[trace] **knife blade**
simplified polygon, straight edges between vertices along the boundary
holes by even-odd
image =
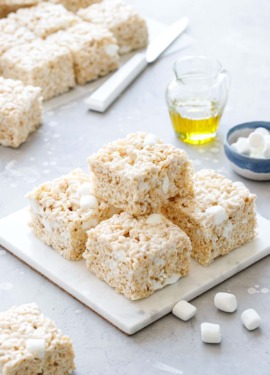
[[[160,35],[152,42],[149,45],[145,53],[137,53],[126,63],[121,67],[103,84],[91,95],[85,100],[85,102],[90,110],[101,112],[105,112],[107,109],[131,83],[147,66],[155,61],[187,27],[189,22],[188,17],[183,17],[170,26],[166,28],[164,32]]]

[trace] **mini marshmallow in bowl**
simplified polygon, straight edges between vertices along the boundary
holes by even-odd
[[[230,164],[234,171],[240,175],[251,180],[262,181],[270,180],[270,122],[256,121],[240,124],[233,127],[227,133],[224,143],[224,150]]]
[[[266,128],[262,127],[258,127],[247,136],[249,137],[239,137],[231,146],[235,151],[239,153],[253,158],[264,159],[270,159],[270,132]]]

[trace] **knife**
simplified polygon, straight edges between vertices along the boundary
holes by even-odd
[[[131,83],[147,66],[155,61],[169,46],[187,27],[189,22],[188,18],[184,17],[170,26],[156,39],[151,43],[149,45],[145,53],[137,53],[126,63],[121,67],[103,84],[91,95],[85,100],[85,102],[90,110],[100,112],[104,112]]]

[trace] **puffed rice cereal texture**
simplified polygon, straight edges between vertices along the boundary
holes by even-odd
[[[15,307],[15,306],[4,312],[0,312],[0,373],[3,375],[35,375],[39,374],[54,375],[68,375],[72,374],[75,368],[73,347],[70,338],[62,333],[50,319],[44,317],[39,308],[35,303],[31,303]]]
[[[85,249],[87,237],[86,233],[90,228],[94,227],[102,220],[108,219],[115,212],[111,206],[95,197],[93,191],[93,184],[90,175],[76,169],[68,174],[52,181],[44,183],[26,195],[30,203],[31,220],[30,225],[36,235],[46,244],[51,246],[65,258],[69,260],[78,260],[82,258],[82,254]]]
[[[173,197],[179,193],[182,196],[192,195],[193,191],[192,170],[191,164],[185,152],[171,145],[165,144],[156,136],[142,132],[129,134],[127,137],[106,145],[97,153],[89,157],[89,166],[95,177],[97,196],[123,211],[130,213],[136,216],[159,211],[162,205],[171,197]]]
[[[72,56],[75,76],[77,83],[82,85],[89,81],[91,81],[105,75],[118,68],[119,64],[118,46],[113,34],[106,29],[98,25],[94,25],[84,22],[82,22],[64,31],[60,31],[52,35],[47,39],[67,48],[70,50]]]
[[[35,7],[19,9],[16,13],[12,13],[7,17],[13,20],[22,26],[26,27],[39,37],[44,39],[48,36],[57,31],[66,29],[80,22],[80,18],[76,16],[71,12],[68,11],[63,5],[59,4],[54,4],[46,2],[42,2]]]
[[[28,136],[38,128],[42,121],[42,100],[40,87],[26,86],[20,81],[8,79],[0,77],[0,144],[4,146],[17,147],[27,140]]]
[[[77,14],[83,19],[89,22],[102,25],[108,28],[115,36],[120,47],[119,51],[120,55],[128,52],[146,47],[148,42],[148,32],[146,22],[135,10],[132,6],[123,3],[119,1],[103,1],[103,2],[89,6],[88,8],[80,9]]]
[[[50,0],[50,2],[58,4],[57,3],[63,4],[62,5],[67,9],[75,13],[81,8],[85,8],[96,3],[99,3],[103,0]]]
[[[254,238],[256,234],[256,223],[255,202],[256,196],[250,193],[248,189],[241,183],[234,183],[228,179],[212,170],[205,169],[198,172],[194,175],[194,197],[178,198],[180,197],[171,198],[168,203],[164,205],[162,211],[165,216],[181,228],[190,237],[192,244],[192,251],[191,256],[205,266],[211,264],[215,258],[227,254],[238,247],[248,242]]]
[[[191,244],[187,235],[175,225],[160,214],[153,214],[136,218],[124,212],[120,214],[116,214],[108,220],[102,222],[97,226],[88,232],[87,249],[83,255],[86,260],[87,268],[99,278],[115,289],[129,299],[136,300],[149,296],[157,290],[174,283],[189,273]]]

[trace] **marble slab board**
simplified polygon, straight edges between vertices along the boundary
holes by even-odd
[[[0,220],[0,245],[2,246],[50,280],[124,332],[131,335],[169,313],[170,313],[175,303],[181,299],[191,300],[266,256],[270,254],[270,242],[269,238],[270,222],[258,215],[258,236],[251,242],[241,247],[227,255],[216,260],[213,264],[206,268],[193,261],[192,262],[190,275],[142,300],[136,301],[130,301],[103,282],[87,271],[84,261],[70,261],[66,260],[50,247],[42,243],[32,232],[28,225],[29,219],[29,212],[27,207]]]

